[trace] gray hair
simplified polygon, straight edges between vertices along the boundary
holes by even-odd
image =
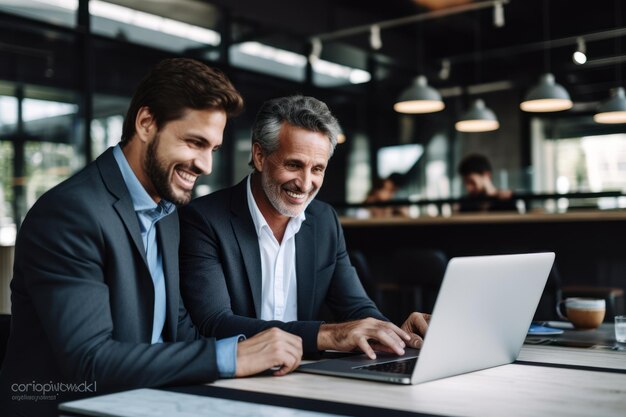
[[[252,144],[258,143],[266,156],[279,149],[279,133],[284,122],[292,126],[299,127],[310,131],[323,133],[327,136],[331,144],[330,157],[333,154],[341,129],[337,120],[332,114],[326,104],[316,98],[299,95],[283,97],[268,100],[263,104],[257,114],[252,130]],[[254,168],[253,160],[248,164]]]

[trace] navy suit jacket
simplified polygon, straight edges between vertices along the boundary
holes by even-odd
[[[153,284],[146,261],[139,225],[128,190],[110,148],[85,169],[43,195],[28,213],[17,237],[12,288],[12,327],[6,355],[0,376],[0,409],[23,415],[56,415],[57,402],[72,399],[77,395],[54,390],[48,393],[56,400],[15,400],[15,394],[38,394],[20,383],[86,383],[94,392],[82,392],[78,396],[133,388],[206,382],[218,378],[214,339],[201,338],[186,312],[180,299],[178,255],[179,231],[177,213],[170,214],[157,223],[159,242],[162,252],[166,291],[166,320],[164,328],[164,343],[151,345],[154,298]]]
[[[270,327],[277,327],[302,337],[304,353],[316,353],[320,310],[325,303],[338,321],[342,321],[373,317],[386,320],[366,294],[347,253],[342,228],[331,205],[315,200],[310,203],[305,212],[306,218],[295,238],[296,250],[297,308],[298,322],[263,321],[259,319],[262,305],[262,285],[260,252],[258,238],[247,202],[247,178],[237,185],[197,199],[180,210],[181,230],[180,263],[182,296],[193,321],[203,334],[220,338],[243,334],[250,336]]]

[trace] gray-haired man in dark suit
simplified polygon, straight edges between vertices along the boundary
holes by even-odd
[[[293,96],[270,100],[261,107],[253,127],[251,164],[253,173],[237,185],[195,200],[181,211],[181,292],[192,319],[204,334],[225,338],[241,331],[248,336],[275,326],[302,337],[305,354],[330,349],[347,351],[359,348],[373,358],[375,349],[402,354],[405,346],[419,347],[427,327],[427,315],[413,312],[400,328],[387,321],[366,294],[348,257],[342,230],[335,212],[329,205],[314,199],[323,182],[326,167],[336,145],[339,128],[337,121],[323,102],[311,97]],[[322,323],[319,319],[320,308],[325,304],[332,310],[338,323]]]

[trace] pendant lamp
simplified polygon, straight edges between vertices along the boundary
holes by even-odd
[[[544,63],[546,72],[540,77],[539,81],[527,94],[524,100],[520,105],[521,110],[534,113],[563,111],[571,108],[573,104],[569,94],[565,88],[555,82],[555,77],[550,71],[550,44],[549,5],[548,0],[543,0],[543,33],[545,41],[547,45],[544,49]]]
[[[440,94],[433,88],[428,85],[426,77],[422,75],[416,77],[412,85],[403,91],[394,105],[394,110],[400,113],[413,114],[419,114],[437,112],[443,110],[445,106]]]
[[[541,76],[539,82],[527,94],[524,101],[520,104],[520,108],[524,111],[529,112],[555,112],[569,109],[574,105],[566,89],[555,81],[554,75],[550,73],[546,73]]]
[[[499,127],[499,122],[494,112],[490,109],[486,107],[485,102],[481,99],[476,99],[471,105],[469,109],[463,115],[460,120],[456,122],[455,127],[457,131],[464,132],[484,132],[497,130]]]
[[[626,95],[623,87],[619,87],[611,90],[611,97],[599,106],[597,112],[593,117],[595,122],[605,124],[613,124],[626,123]],[[616,27],[621,27],[621,0],[615,0],[615,11]],[[615,56],[620,56],[621,48],[621,41],[619,35],[615,39]],[[617,62],[615,67],[617,84],[621,84],[621,63]]]
[[[626,123],[626,95],[623,87],[619,87],[611,90],[611,98],[601,104],[598,108],[598,112],[593,116],[594,122],[605,124],[613,124]]]

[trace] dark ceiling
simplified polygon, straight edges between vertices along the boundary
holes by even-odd
[[[393,100],[419,72],[425,73],[432,84],[447,98],[463,95],[513,89],[519,97],[549,68],[555,75],[557,81],[566,87],[580,110],[589,109],[608,96],[608,91],[619,83],[618,67],[626,76],[626,0],[504,0],[505,26],[494,26],[493,7],[445,16],[382,30],[382,49],[371,49],[367,28],[370,24],[418,15],[429,16],[434,11],[423,4],[465,3],[459,7],[493,3],[487,0],[391,0],[379,1],[345,0],[149,0],[138,2],[131,0],[110,0],[117,3],[186,22],[219,30],[228,43],[252,40],[306,54],[310,49],[309,40],[314,37],[364,25],[366,30],[360,33],[323,42],[322,59],[369,70],[378,82],[376,94],[384,92],[388,101]],[[36,48],[44,45],[51,50],[55,48],[60,34],[38,33],[28,24],[6,14],[3,24],[9,28],[0,33],[0,41],[9,45],[17,43]],[[0,71],[5,79],[15,79],[29,71],[41,71],[41,59],[8,54],[19,64],[6,63]],[[119,47],[111,56],[101,50],[96,58],[119,61],[120,65],[134,58],[149,62],[157,59],[158,51],[144,51],[139,57],[133,49],[121,54]],[[53,79],[47,81],[59,85],[70,84],[79,78],[80,68],[66,64],[57,70]],[[588,63],[582,65],[573,64],[572,57],[579,35],[587,40]],[[125,67],[117,85],[133,85],[135,78],[127,72],[144,73],[144,66],[134,64]],[[66,48],[55,52],[55,63],[71,63],[76,50]],[[449,77],[441,78],[440,73],[443,59],[451,62]],[[120,93],[128,92],[130,87],[119,88],[109,85],[104,90]],[[367,84],[348,87],[360,93],[368,88]]]
[[[538,76],[548,68],[555,73],[557,80],[568,88],[576,101],[587,102],[601,100],[616,83],[618,62],[625,66],[626,30],[618,36],[613,31],[626,23],[626,4],[619,4],[620,14],[616,14],[618,0],[510,0],[504,7],[505,23],[504,27],[494,27],[493,7],[428,20],[381,31],[383,47],[374,52],[369,45],[369,33],[364,33],[325,42],[322,57],[330,55],[336,60],[351,61],[351,54],[336,51],[346,51],[346,45],[361,52],[387,68],[378,77],[394,77],[404,83],[419,70],[427,74],[431,84],[441,89],[505,81],[517,86],[531,85]],[[310,37],[339,30],[433,11],[417,3],[446,3],[452,0],[387,0],[380,2],[353,0],[278,0],[268,1],[246,0],[207,0],[230,16],[234,22],[246,22],[248,29],[242,38],[270,42],[282,37],[304,41]],[[586,37],[588,61],[585,65],[574,65],[572,58],[578,36]],[[443,59],[449,59],[452,65],[449,79],[442,79],[437,76]],[[342,63],[364,67],[366,60]],[[481,3],[485,0],[464,0],[468,4]],[[598,37],[595,33],[611,31]],[[623,46],[619,49],[618,39]]]

